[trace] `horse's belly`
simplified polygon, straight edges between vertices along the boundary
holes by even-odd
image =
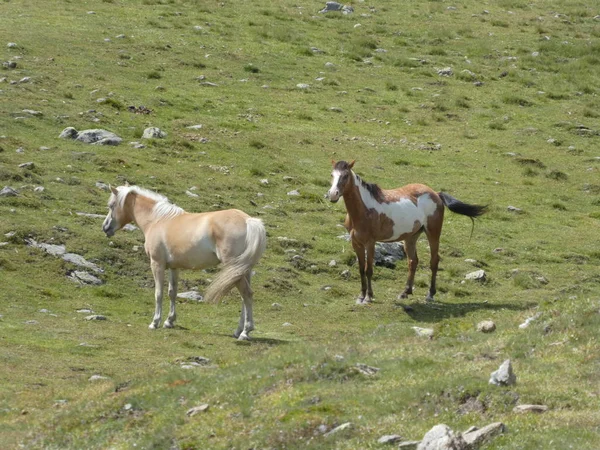
[[[215,246],[211,239],[207,236],[200,239],[179,242],[179,245],[171,245],[167,250],[167,266],[171,268],[184,269],[202,269],[216,266],[220,262],[215,251]]]

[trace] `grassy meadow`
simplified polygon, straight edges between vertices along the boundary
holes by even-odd
[[[325,1],[102,0],[0,0],[0,121],[0,187],[14,187],[20,195],[0,199],[0,448],[55,449],[352,449],[385,448],[376,440],[387,433],[418,441],[433,426],[442,422],[459,431],[501,420],[508,431],[484,446],[488,449],[600,449],[600,149],[600,8],[592,2],[573,0],[353,1],[354,14],[318,13]],[[218,305],[180,300],[176,329],[148,331],[154,308],[153,282],[140,231],[121,231],[109,240],[101,231],[102,219],[76,213],[105,214],[108,194],[98,183],[117,185],[128,183],[155,190],[190,212],[236,207],[265,220],[269,245],[254,277],[256,330],[249,344],[231,339],[241,308],[236,291]],[[341,238],[345,206],[326,202],[332,159],[356,160],[355,172],[386,189],[421,182],[470,203],[489,204],[489,213],[477,220],[472,238],[470,219],[447,212],[442,237],[437,302],[424,303],[430,276],[427,242],[421,238],[415,294],[408,300],[397,300],[408,276],[405,260],[394,269],[376,267],[374,278],[375,302],[367,307],[354,305],[361,285],[351,245]],[[25,244],[27,239],[61,245],[104,269],[101,286],[81,286],[67,277],[77,266]],[[57,138],[65,127],[107,129],[124,138],[120,146],[96,146]],[[514,387],[488,385],[489,375],[510,358],[518,381]],[[215,272],[182,272],[178,290],[204,289]],[[513,413],[517,404],[546,404],[550,409],[542,414]],[[144,128],[155,125],[168,133],[165,139],[141,139]],[[185,370],[180,363],[200,356],[210,359],[209,365]],[[465,281],[466,274],[482,267],[488,275],[484,283]],[[493,319],[498,329],[489,335],[476,331],[477,322]],[[417,337],[413,327],[434,328],[433,340]],[[106,321],[86,321],[82,309],[106,316]],[[356,371],[356,363],[379,368],[373,376]],[[208,411],[189,417],[186,410],[207,403]],[[331,436],[324,433],[348,421],[352,426]],[[538,313],[538,318],[522,330],[518,325]]]

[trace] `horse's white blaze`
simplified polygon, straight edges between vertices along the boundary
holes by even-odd
[[[342,173],[338,170],[336,170],[332,172],[332,183],[328,194],[329,198],[333,200],[337,200],[339,198],[340,194],[338,187],[339,180]]]
[[[393,222],[393,235],[385,241],[394,241],[404,234],[414,232],[415,222],[425,226],[427,222],[427,218],[436,212],[437,206],[429,194],[421,195],[417,200],[417,206],[410,199],[404,198],[395,202],[385,203],[381,203],[374,198],[361,182],[356,175],[354,175],[355,183],[359,188],[360,195],[364,204],[367,209],[373,209],[379,213],[388,216]]]

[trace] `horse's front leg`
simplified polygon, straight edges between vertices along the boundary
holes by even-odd
[[[176,299],[177,295],[178,273],[178,269],[170,269],[169,279],[169,283],[168,292],[170,300],[170,311],[168,317],[163,324],[164,328],[173,328],[176,317]]]
[[[357,304],[363,304],[367,295],[367,287],[366,266],[365,249],[364,245],[357,241],[352,238],[352,245],[354,249],[357,256],[358,260],[359,271],[361,279],[361,293],[357,299]]]
[[[165,269],[163,265],[153,259],[151,262],[151,267],[154,279],[155,285],[155,311],[153,319],[149,327],[151,329],[156,329],[159,325],[159,323],[161,318],[162,310],[163,286],[164,282],[164,277]]]
[[[375,242],[370,242],[366,247],[366,253],[367,251],[366,260],[366,269],[367,289],[367,293],[364,302],[367,303],[371,302],[373,299],[372,281],[373,269],[374,256],[375,248]]]

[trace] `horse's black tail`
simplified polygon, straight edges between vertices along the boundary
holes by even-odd
[[[487,211],[487,205],[480,205],[468,204],[461,201],[444,192],[439,192],[438,194],[442,200],[445,206],[451,211],[458,214],[464,215],[468,217],[472,220],[472,227],[470,240],[472,236],[474,228],[474,218],[479,217]]]

